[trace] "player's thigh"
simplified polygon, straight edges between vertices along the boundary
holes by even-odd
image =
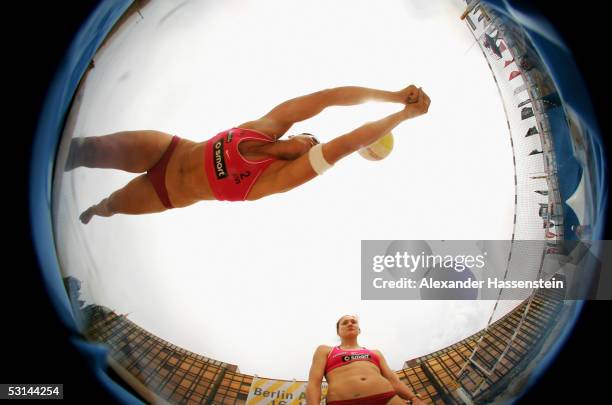
[[[172,139],[172,135],[160,131],[150,130],[141,130],[137,131],[124,131],[102,136],[96,137],[93,140],[96,144],[99,159],[107,159],[109,166],[133,172],[143,172],[148,170],[159,161],[169,146]]]
[[[148,176],[144,174],[133,179],[124,187],[112,193],[109,200],[109,204],[112,211],[116,213],[133,214],[140,214],[161,212],[167,209],[162,203],[157,194]]]

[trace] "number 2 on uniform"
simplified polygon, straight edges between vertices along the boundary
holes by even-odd
[[[235,184],[240,184],[241,180],[245,178],[250,176],[250,171],[246,171],[244,172],[234,176]]]

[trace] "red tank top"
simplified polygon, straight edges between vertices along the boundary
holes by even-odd
[[[238,201],[244,201],[257,179],[266,168],[277,159],[269,158],[256,162],[245,159],[240,153],[238,147],[243,140],[256,140],[268,142],[275,142],[265,134],[253,130],[238,128],[232,128],[216,135],[207,142],[204,149],[205,157],[205,170],[212,192],[217,200]]]
[[[374,352],[365,348],[357,349],[342,349],[338,346],[331,350],[328,356],[325,369],[325,375],[327,375],[331,370],[351,363],[355,361],[369,361],[375,364],[380,370],[380,360],[377,354]]]

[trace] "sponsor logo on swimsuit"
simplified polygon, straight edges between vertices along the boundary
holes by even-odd
[[[223,138],[214,143],[213,148],[213,162],[217,179],[222,179],[227,177],[227,172],[225,160],[223,153]]]
[[[370,355],[368,354],[354,354],[350,355],[344,355],[341,359],[345,362],[349,362],[357,360],[366,360],[370,359]]]

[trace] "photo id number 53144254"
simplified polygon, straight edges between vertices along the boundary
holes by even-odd
[[[63,399],[63,384],[0,384],[0,399]]]

